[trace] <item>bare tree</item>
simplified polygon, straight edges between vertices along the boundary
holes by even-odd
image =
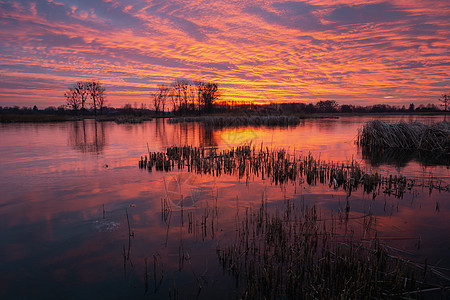
[[[171,96],[173,104],[173,110],[174,112],[179,111],[181,112],[182,110],[182,85],[180,81],[174,81],[176,82],[172,83],[172,91]]]
[[[442,102],[441,106],[445,107],[444,108],[445,113],[447,110],[447,108],[450,104],[450,93],[444,94],[446,93],[442,94],[440,98],[439,97],[440,102]]]
[[[212,111],[215,103],[219,96],[218,86],[217,84],[212,82],[207,82],[209,83],[205,83],[202,91],[202,95],[204,106],[204,111],[208,113]]]
[[[160,109],[160,100],[159,93],[157,92],[152,94],[153,102],[153,106],[156,114],[158,114]]]
[[[157,92],[152,95],[153,99],[153,105],[155,109],[155,113],[158,114],[161,110],[163,114],[164,114],[167,101],[169,97],[170,92],[171,91],[169,87],[163,84],[164,85],[159,85],[158,88]],[[173,99],[173,95],[170,95],[172,98]]]
[[[88,97],[88,82],[86,81],[79,81],[77,82],[76,82],[73,88],[75,92],[79,95],[81,103],[81,109],[85,109],[86,107],[86,101]]]
[[[79,93],[73,88],[69,88],[67,92],[64,94],[66,98],[66,103],[72,110],[77,111],[81,106],[81,98]]]
[[[203,96],[204,85],[205,87],[205,82],[201,81],[196,81],[195,83],[196,87],[197,97],[197,106],[199,111],[201,111],[202,110],[204,106]]]
[[[95,114],[96,116],[98,108],[102,113],[104,105],[105,101],[105,90],[102,85],[99,81],[92,80],[87,82],[87,90],[91,99],[91,104]]]
[[[164,105],[169,98],[171,100],[173,107],[173,112],[176,113],[192,112],[196,111],[211,112],[216,101],[220,95],[217,84],[212,82],[196,81],[194,82],[186,80],[177,80],[171,84],[170,88],[164,85],[158,87],[160,96],[163,100],[160,105]]]
[[[158,87],[159,91],[159,94],[161,102],[160,104],[161,106],[161,110],[164,116],[165,111],[165,107],[169,96],[170,90],[171,89],[167,86],[163,84]]]
[[[337,110],[339,105],[338,104],[335,100],[327,100],[323,101],[320,101],[316,103],[316,110],[323,113],[336,112]]]
[[[188,109],[189,91],[189,85],[190,85],[189,81],[185,80],[179,80],[178,79],[177,84],[180,90],[181,99],[181,103],[182,111],[187,111]]]

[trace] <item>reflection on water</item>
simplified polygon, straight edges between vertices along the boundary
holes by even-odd
[[[445,166],[450,166],[450,154],[441,153],[437,154],[426,151],[423,151],[411,149],[399,149],[393,148],[383,149],[379,151],[374,151],[366,147],[361,147],[361,151],[363,159],[367,160],[372,166],[391,165],[398,167],[405,167],[409,162],[415,161],[423,165],[428,166],[434,166],[438,165]]]
[[[277,210],[287,199],[299,207],[315,205],[323,215],[337,214],[336,225],[350,233],[359,233],[366,216],[370,215],[379,238],[393,248],[394,254],[422,263],[427,256],[429,265],[450,269],[450,241],[444,237],[450,236],[450,209],[449,194],[438,188],[430,188],[429,179],[447,186],[450,182],[448,165],[423,166],[413,159],[387,166],[385,158],[367,160],[354,144],[357,129],[373,117],[331,120],[306,120],[294,128],[226,128],[208,131],[198,124],[168,124],[162,119],[136,124],[97,123],[92,121],[51,124],[0,124],[0,181],[0,299],[17,298],[176,298],[234,298],[235,279],[224,273],[216,252],[219,246],[236,240],[239,226],[248,214],[259,207],[263,199],[269,209]],[[286,148],[288,155],[311,155],[327,163],[356,160],[364,167],[374,172],[426,179],[410,189],[406,188],[401,198],[390,186],[367,193],[362,187],[352,191],[351,196],[339,183],[337,188],[327,180],[308,183],[297,181],[277,186],[265,177],[250,175],[239,178],[239,173],[217,176],[173,170],[167,173],[138,169],[137,160],[150,151],[165,151],[168,147],[188,145],[222,149],[228,149],[245,143],[271,150]],[[388,116],[386,120],[396,122],[395,117]],[[449,276],[446,269],[435,269]]]
[[[93,153],[100,154],[103,150],[106,143],[106,133],[105,131],[106,127],[104,122],[97,122],[94,120],[84,119],[81,121],[71,122],[69,132],[69,144],[75,149],[80,151],[84,153]]]
[[[218,145],[217,136],[212,128],[206,128],[197,123],[183,123],[175,125],[168,124],[166,119],[161,119],[157,118],[152,123],[148,122],[143,126],[149,126],[149,133],[154,136],[150,139],[150,143],[154,142],[155,140],[159,142],[160,146],[181,145],[189,145],[191,144],[216,147]]]

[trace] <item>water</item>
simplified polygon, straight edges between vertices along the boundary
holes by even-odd
[[[450,183],[449,165],[426,166],[414,159],[407,159],[401,163],[365,160],[354,143],[358,128],[373,117],[344,117],[337,119],[304,120],[296,128],[231,128],[208,130],[197,124],[167,124],[163,119],[137,124],[96,123],[92,120],[51,124],[0,124],[0,163],[0,295],[1,299],[20,298],[50,299],[157,297],[204,298],[210,297],[229,298],[234,296],[234,279],[223,272],[217,258],[216,249],[234,238],[237,215],[242,217],[246,208],[256,208],[264,196],[274,208],[286,198],[316,206],[325,214],[345,210],[346,191],[319,184],[312,186],[305,184],[278,186],[259,178],[239,179],[231,175],[215,177],[178,171],[168,172],[148,172],[138,168],[138,160],[149,151],[163,151],[167,146],[180,145],[204,146],[224,149],[250,143],[257,148],[286,149],[292,155],[311,155],[326,161],[356,161],[375,172],[413,177],[422,182],[439,179],[443,186]],[[450,193],[421,186],[414,189],[399,199],[382,192],[374,197],[359,191],[349,198],[351,216],[360,216],[370,212],[375,216],[378,233],[386,243],[395,248],[395,253],[422,262],[427,257],[429,263],[450,269],[450,223]],[[440,121],[443,117],[387,116],[381,119],[391,122],[416,120],[427,123]],[[162,214],[162,203],[165,199],[172,209],[170,213]],[[185,200],[182,208],[178,200],[182,194]],[[207,226],[201,225],[207,215]]]

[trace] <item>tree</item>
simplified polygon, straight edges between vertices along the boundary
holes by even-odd
[[[328,100],[324,101],[320,101],[316,104],[316,108],[318,112],[326,113],[330,112],[334,112],[337,111],[338,104],[337,103],[335,100]]]
[[[446,93],[442,94],[440,98],[439,97],[440,102],[442,102],[441,106],[445,107],[444,108],[445,113],[447,110],[447,108],[450,104],[450,93],[444,94]]]
[[[208,112],[206,113],[212,112],[215,103],[219,96],[218,86],[217,84],[212,82],[209,82],[204,84],[203,89],[201,94],[202,98],[202,102],[204,103],[204,112]]]
[[[81,109],[85,109],[86,107],[86,103],[88,96],[88,82],[86,81],[80,81],[76,82],[72,89],[76,92],[80,99]]]
[[[176,81],[172,83],[171,91],[172,90],[171,94],[171,98],[173,106],[173,110],[174,112],[183,110],[182,109],[182,87],[180,82],[178,81]]]
[[[161,110],[164,115],[165,109],[165,108],[169,95],[170,91],[169,87],[163,84],[164,85],[159,85],[158,88],[157,92],[153,95],[153,104],[155,109],[155,113],[158,114]]]
[[[79,81],[74,84],[72,88],[71,86],[65,94],[66,100],[66,104],[75,111],[79,109],[85,109],[88,98],[92,99],[91,100],[91,106],[95,114],[97,114],[97,110],[100,110],[102,114],[105,103],[105,90],[102,85],[99,81],[91,80],[93,81]]]
[[[172,103],[174,113],[185,113],[198,111],[211,112],[216,101],[220,95],[217,84],[212,82],[180,80],[173,82],[170,87],[164,85],[158,86],[158,93],[154,96],[153,100],[156,106],[158,106],[164,110],[164,107],[167,103],[168,99],[170,99]]]
[[[156,114],[158,114],[160,109],[160,102],[159,93],[157,92],[152,95],[153,99],[153,106]]]
[[[344,104],[345,105],[341,105],[341,112],[344,113],[351,113],[353,111],[353,107],[352,105],[348,105]]]
[[[163,84],[158,87],[159,91],[159,95],[161,103],[160,102],[161,108],[161,110],[164,116],[165,111],[165,107],[167,102],[168,96],[169,98],[170,89],[169,87]]]
[[[189,81],[185,80],[178,80],[177,83],[178,87],[180,91],[181,99],[181,106],[183,111],[187,111],[188,109],[189,91],[189,85],[190,85]]]
[[[87,82],[87,90],[92,102],[91,103],[95,115],[97,114],[97,110],[100,110],[101,114],[103,111],[105,100],[105,90],[102,86],[102,84],[98,81],[93,80]]]
[[[76,111],[80,108],[82,103],[80,95],[75,88],[69,88],[69,90],[64,94],[66,98],[66,102],[67,106],[71,108],[72,110]]]

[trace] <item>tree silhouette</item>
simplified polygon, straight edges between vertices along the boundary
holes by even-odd
[[[80,98],[81,104],[81,109],[85,109],[86,107],[86,101],[88,97],[88,93],[87,86],[88,82],[86,81],[77,81],[73,87],[73,90],[77,93]]]
[[[170,88],[167,86],[163,84],[164,85],[159,85],[158,88],[157,92],[153,95],[153,105],[155,109],[155,113],[158,114],[161,110],[164,115],[166,103],[169,96]]]
[[[450,93],[444,94],[446,93],[442,94],[440,98],[438,99],[443,103],[440,105],[444,107],[444,111],[447,111],[447,108],[450,104]]]
[[[316,108],[318,112],[327,113],[333,112],[337,111],[338,104],[337,103],[335,100],[326,100],[324,101],[320,101],[316,103]]]
[[[66,102],[67,106],[71,108],[72,110],[77,111],[81,106],[82,101],[81,100],[80,94],[73,88],[69,88],[69,90],[64,94],[66,98]]]
[[[86,108],[86,103],[89,97],[91,100],[91,107],[94,111],[95,114],[97,114],[97,110],[103,111],[104,106],[105,102],[105,90],[102,85],[99,81],[91,80],[93,81],[79,81],[74,84],[73,87],[69,87],[68,91],[64,94],[66,98],[66,104],[75,111],[81,108],[82,110]]]
[[[215,103],[219,95],[218,89],[218,85],[215,83],[209,82],[204,85],[203,88],[201,95],[202,95],[204,106],[204,111],[208,113],[212,111]]]
[[[105,99],[104,94],[105,90],[102,86],[102,84],[98,81],[93,80],[87,82],[87,90],[92,102],[90,102],[96,116],[98,109],[102,114],[103,110]]]

